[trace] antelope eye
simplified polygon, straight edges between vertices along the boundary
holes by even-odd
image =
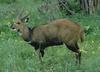
[[[20,24],[20,22],[17,22],[17,24]]]

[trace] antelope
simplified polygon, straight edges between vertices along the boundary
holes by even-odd
[[[71,21],[72,20],[64,19],[59,19],[51,21],[46,24],[41,25],[33,27],[33,28],[28,27],[25,23],[26,23],[26,19],[28,18],[28,15],[23,16],[25,17],[18,16],[11,26],[11,28],[15,30],[20,33],[21,37],[32,46],[34,47],[36,52],[37,52],[37,56],[38,54],[40,61],[44,55],[44,49],[50,46],[62,45],[65,44],[66,48],[67,48],[73,52],[75,53],[76,59],[76,63],[80,64],[81,62],[81,52],[78,45],[78,43],[79,39],[82,43],[84,39],[83,35],[84,37],[84,31],[79,24],[76,23]]]

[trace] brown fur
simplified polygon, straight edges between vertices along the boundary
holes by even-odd
[[[18,31],[22,33],[22,37],[24,40],[29,42],[30,40],[30,43],[28,43],[35,47],[35,49],[38,53],[40,60],[42,55],[43,58],[44,54],[44,49],[48,47],[49,46],[60,45],[64,44],[68,47],[67,48],[76,53],[76,59],[78,60],[76,60],[79,64],[80,62],[81,57],[81,53],[80,51],[77,43],[79,39],[82,41],[83,41],[83,36],[84,32],[82,28],[80,27],[81,26],[69,20],[65,19],[58,19],[48,23],[49,24],[42,25],[35,27],[32,29],[28,28],[21,19],[17,19],[16,21],[11,27],[18,30]]]

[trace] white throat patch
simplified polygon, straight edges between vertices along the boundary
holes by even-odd
[[[21,36],[22,36],[22,33],[20,32],[17,33]]]

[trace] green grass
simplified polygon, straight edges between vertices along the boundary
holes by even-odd
[[[38,59],[36,55],[34,53],[35,51],[33,47],[32,47],[24,41],[23,40],[18,34],[14,32],[9,28],[10,24],[10,20],[11,22],[13,18],[14,19],[19,12],[16,11],[17,10],[19,11],[19,7],[25,6],[26,7],[25,9],[31,13],[30,21],[28,26],[32,26],[42,24],[40,23],[44,23],[49,19],[46,17],[42,18],[43,14],[42,16],[37,12],[37,8],[41,2],[33,3],[33,6],[31,2],[28,2],[28,0],[26,0],[19,3],[7,4],[0,4],[0,72],[100,72],[100,20],[100,16],[96,15],[92,16],[88,16],[80,15],[68,16],[67,18],[72,20],[80,24],[81,26],[86,28],[88,32],[87,33],[84,42],[82,43],[79,42],[79,45],[82,52],[82,64],[80,65],[80,69],[75,63],[75,58],[74,53],[67,49],[65,45],[50,47],[46,49],[45,50],[45,55],[43,59],[43,65],[40,64]],[[62,18],[62,16],[57,16],[58,14],[57,15],[56,13],[55,18]],[[27,2],[27,6],[26,4]],[[13,9],[12,7],[13,5]]]

